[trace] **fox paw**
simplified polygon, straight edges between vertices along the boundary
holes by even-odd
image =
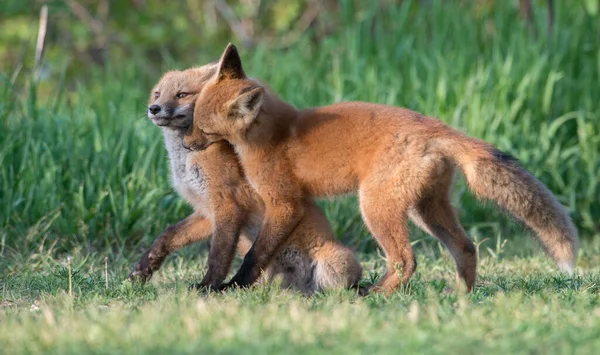
[[[148,281],[149,281],[152,276],[153,272],[150,267],[140,262],[141,263],[138,263],[134,269],[129,275],[127,279],[132,282],[139,282],[143,284],[144,284]]]
[[[148,281],[149,281],[152,276],[152,273],[147,273],[140,271],[134,271],[129,274],[129,275],[127,279],[128,280],[132,282],[139,282],[143,284],[144,284]]]
[[[237,288],[237,284],[230,282],[226,282],[228,283],[224,283],[220,288],[220,291],[223,292],[232,290],[236,288]]]
[[[374,286],[369,284],[364,284],[362,285],[356,285],[349,287],[354,290],[355,290],[358,296],[361,297],[365,297],[369,295],[372,287]]]
[[[241,284],[235,281],[229,281],[231,282],[224,283],[220,288],[220,292],[231,291],[241,289],[246,289],[250,287],[252,285],[245,283]]]
[[[191,284],[188,288],[188,291],[195,291],[201,294],[208,294],[212,292],[217,292],[221,290],[221,287],[200,282],[201,283],[195,283]]]

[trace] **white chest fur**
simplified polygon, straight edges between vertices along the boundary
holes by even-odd
[[[199,153],[191,151],[183,147],[184,130],[165,127],[163,129],[164,139],[170,162],[172,183],[178,194],[196,209],[201,208],[201,206],[205,206],[208,199],[206,184],[203,172],[199,166],[193,164],[193,155]]]

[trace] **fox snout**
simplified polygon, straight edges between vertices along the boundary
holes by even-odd
[[[162,109],[161,106],[154,104],[155,105],[151,105],[148,109],[149,112],[154,115],[158,114],[161,110]]]
[[[168,103],[154,103],[147,107],[147,116],[151,121],[158,126],[163,127],[186,128],[191,124],[193,118],[192,114],[193,110],[193,106],[189,105],[184,105],[174,106]]]
[[[147,110],[149,119],[150,118],[157,118],[168,119],[173,118],[173,117],[175,113],[175,108],[170,105],[166,104],[153,104],[149,106]]]

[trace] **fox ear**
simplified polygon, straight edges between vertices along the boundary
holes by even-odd
[[[221,57],[219,63],[218,76],[218,80],[229,79],[242,79],[246,78],[242,65],[241,59],[238,52],[236,48],[233,44],[229,43]]]
[[[240,95],[229,103],[229,108],[228,117],[232,119],[243,119],[246,123],[250,123],[257,115],[263,102],[264,96],[264,88],[260,86],[252,86],[242,90]]]

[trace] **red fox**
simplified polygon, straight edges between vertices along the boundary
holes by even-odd
[[[217,64],[209,64],[202,67],[166,73],[151,92],[147,116],[162,129],[170,161],[173,185],[180,195],[194,207],[194,213],[180,222],[167,228],[154,242],[150,249],[145,253],[131,274],[129,279],[140,279],[145,282],[160,266],[169,253],[191,243],[212,238],[208,261],[208,270],[202,282],[194,287],[219,289],[230,268],[237,243],[240,254],[245,255],[254,240],[262,222],[264,207],[262,202],[247,182],[232,147],[225,141],[219,142],[202,152],[192,152],[182,146],[184,133],[192,123],[195,99],[204,85],[217,71]],[[318,290],[356,286],[361,279],[362,269],[353,252],[336,240],[324,215],[311,198],[305,198],[301,203],[306,213],[300,222],[293,230],[290,238],[277,249],[276,255],[269,265],[265,264],[266,278],[271,281],[277,275],[283,275],[282,286],[295,288],[307,296]]]
[[[246,77],[238,52],[233,45],[229,45],[220,59],[218,73],[205,85],[196,102],[193,125],[184,138],[184,144],[194,150],[201,150],[225,139],[234,146],[249,181],[266,204],[265,220],[257,239],[231,283],[244,287],[255,281],[261,268],[267,265],[275,251],[306,213],[302,200],[311,197],[357,193],[364,222],[385,253],[387,265],[387,273],[371,288],[375,291],[389,293],[410,279],[416,267],[407,226],[407,218],[411,218],[422,229],[440,240],[449,250],[455,261],[458,273],[470,291],[474,288],[476,276],[476,249],[460,224],[451,205],[449,195],[457,167],[463,172],[470,188],[478,198],[493,201],[529,227],[536,233],[546,250],[562,270],[572,273],[578,250],[578,233],[567,213],[548,189],[514,159],[488,143],[462,134],[438,120],[407,109],[363,102],[345,102],[323,107],[299,110],[279,98],[257,81]]]

